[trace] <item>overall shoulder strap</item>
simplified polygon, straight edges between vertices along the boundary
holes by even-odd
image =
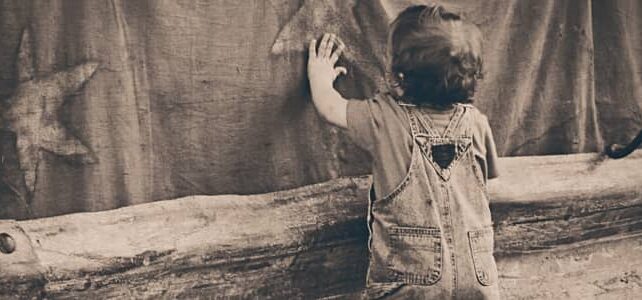
[[[419,132],[419,128],[418,121],[417,117],[410,106],[406,105],[400,105],[405,112],[409,120],[410,124],[411,132],[414,138]]]
[[[470,108],[466,105],[457,105],[456,110],[453,115],[444,133],[443,137],[453,137],[459,130],[462,125],[466,115]]]
[[[432,136],[436,137],[440,136],[431,120],[426,116],[420,113],[416,110],[414,106],[406,106],[407,112],[411,120],[411,124],[414,124],[414,128],[415,132],[412,134],[423,133]]]

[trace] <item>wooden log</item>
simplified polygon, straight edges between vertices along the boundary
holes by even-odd
[[[204,297],[275,298],[317,298],[355,295],[363,288],[367,259],[365,219],[369,181],[367,177],[340,179],[287,191],[251,196],[194,196],[127,207],[103,212],[75,214],[20,222],[6,221],[0,223],[0,233],[8,232],[16,241],[15,252],[8,254],[0,253],[0,297],[95,298],[119,297],[136,298],[191,298]],[[642,150],[623,160],[603,160],[596,154],[500,158],[502,179],[490,185],[491,204],[496,232],[496,253],[501,274],[508,274],[501,278],[503,293],[518,298],[526,290],[521,285],[535,282],[530,272],[545,264],[558,265],[572,259],[577,252],[594,250],[605,257],[640,242],[638,236],[642,231]],[[597,278],[586,275],[595,270],[606,270],[602,259],[601,264],[583,263],[584,270],[569,274],[559,269],[557,275],[570,280],[567,289]],[[639,261],[626,272],[642,272]],[[563,291],[558,289],[532,298],[542,298]],[[617,241],[605,244],[613,249],[594,246],[606,240]],[[625,259],[631,261],[631,256],[615,256],[614,261]],[[550,253],[558,253],[555,259],[544,259]],[[544,280],[545,284],[560,285],[557,281]]]
[[[642,187],[642,151],[638,151],[625,160],[611,160],[597,154],[586,154],[509,158],[501,159],[502,176],[496,185],[491,185],[491,206],[496,237],[496,254],[500,255],[544,250],[612,236],[627,236],[642,231]]]
[[[365,213],[367,178],[338,180],[289,191],[253,196],[195,196],[169,201],[150,203],[103,212],[75,214],[18,223],[30,238],[45,273],[47,281],[44,291],[49,298],[160,297],[177,298],[192,298],[198,295],[238,296],[249,297],[256,295],[281,299],[298,298],[304,295],[323,296],[350,290],[363,274],[367,254],[364,246],[367,230],[362,217]]]
[[[508,257],[501,257],[498,261],[498,267],[500,271],[500,284],[503,299],[639,299],[642,294],[642,254],[642,234],[621,239],[601,239],[594,242],[575,247],[564,247],[522,255],[516,255]]]
[[[6,221],[0,220],[0,298],[18,295],[25,298],[40,297],[45,285],[44,270],[40,264],[38,258],[32,248],[32,244],[29,238],[18,224],[12,220]]]

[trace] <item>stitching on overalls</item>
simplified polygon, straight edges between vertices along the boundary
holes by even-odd
[[[483,173],[480,169],[478,165],[477,161],[473,153],[471,151],[468,156],[469,160],[471,160],[473,175],[474,176],[479,187],[485,192],[487,191],[486,183],[483,177],[484,177]]]
[[[493,273],[494,269],[492,265],[493,241],[493,233],[492,229],[480,229],[468,232],[469,245],[472,257],[475,274],[479,283],[485,286],[489,286],[494,284],[494,275]],[[490,255],[492,259],[484,260],[483,255]]]
[[[466,151],[457,144],[457,150],[460,154],[457,161],[461,161],[461,165],[452,174],[459,184],[463,178],[467,184],[460,186],[454,186],[448,181],[438,180],[440,174],[425,161],[427,157],[418,149],[423,141],[415,139],[420,129],[422,134],[426,131],[418,127],[418,121],[407,107],[403,107],[406,111],[413,137],[412,150],[412,161],[407,174],[391,194],[381,199],[391,201],[385,203],[372,202],[373,230],[381,228],[382,232],[372,232],[371,257],[375,257],[376,263],[369,265],[368,274],[368,285],[376,286],[382,283],[395,283],[424,295],[433,295],[431,288],[427,284],[440,286],[447,289],[448,298],[464,296],[463,290],[473,289],[486,294],[489,289],[480,289],[479,275],[484,280],[488,277],[492,281],[497,280],[492,275],[493,269],[488,269],[490,277],[477,273],[469,251],[469,241],[467,235],[467,228],[476,228],[477,224],[476,220],[464,221],[459,205],[466,204],[469,196],[475,198],[470,201],[484,201],[476,195],[479,191],[475,183],[470,182],[473,168],[481,169],[477,166],[469,167],[466,163],[475,164],[474,153],[470,148]],[[467,124],[474,115],[462,112],[462,116],[452,121],[450,130],[445,131],[447,138],[456,139],[472,138],[472,129]],[[423,235],[437,234],[437,228],[441,232],[441,238],[430,238]],[[434,137],[434,144],[447,143],[450,141],[439,141],[439,137]],[[488,258],[494,263],[491,257],[481,256],[483,264],[487,264]],[[471,110],[467,106],[459,109],[466,112]],[[414,205],[427,210],[413,210]],[[421,215],[435,216],[424,220]],[[423,199],[431,198],[433,203],[427,202]],[[434,296],[442,292],[435,289]],[[394,253],[401,256],[385,256]],[[401,233],[404,237],[393,237]],[[427,182],[429,186],[424,187]]]
[[[440,185],[445,196],[444,198],[445,200],[443,209],[446,214],[445,216],[447,221],[444,225],[444,234],[447,240],[450,253],[450,259],[452,268],[453,276],[453,298],[456,298],[456,292],[458,287],[457,282],[458,274],[457,269],[457,265],[455,255],[455,241],[453,229],[452,217],[452,213],[450,209],[450,194],[447,187],[445,182]]]
[[[438,135],[431,120],[425,116],[415,116],[413,111],[409,111],[411,118],[411,125],[416,124],[416,118],[424,129],[425,133],[417,133],[412,137],[416,139],[422,138],[430,145],[431,149],[424,149],[424,145],[420,145],[421,151],[427,160],[439,176],[441,180],[447,182],[450,178],[453,169],[458,165],[460,160],[465,157],[472,147],[472,137],[468,136],[453,136],[453,132],[456,132],[460,128],[464,118],[468,117],[471,114],[466,114],[468,108],[462,105],[458,105],[442,135]],[[434,161],[432,153],[432,146],[438,143],[441,144],[452,144],[456,147],[454,156],[448,167],[443,168]]]
[[[410,120],[411,130],[412,139],[411,160],[408,170],[403,180],[399,183],[395,189],[384,197],[372,201],[374,202],[386,202],[398,196],[402,192],[403,192],[408,185],[412,174],[413,173],[417,163],[416,152],[417,150],[421,151],[420,149],[416,149],[417,147],[414,140],[417,133],[418,126],[417,128],[416,120],[413,115],[412,116],[407,107],[402,106],[407,115]]]

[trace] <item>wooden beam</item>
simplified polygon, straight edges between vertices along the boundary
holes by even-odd
[[[495,186],[491,186],[491,205],[496,232],[496,253],[500,255],[549,249],[604,237],[632,235],[642,230],[642,185],[642,151],[638,151],[626,159],[620,160],[607,159],[597,154],[586,154],[507,158],[501,159],[502,176]]]
[[[31,241],[19,225],[15,222],[10,220],[6,221],[0,220],[0,298],[18,295],[22,298],[38,298],[44,290],[45,282],[44,271],[36,254],[33,250]]]
[[[365,215],[367,205],[366,194],[369,183],[368,177],[339,179],[288,191],[248,196],[194,196],[133,206],[95,213],[83,213],[25,221],[0,223],[0,231],[8,232],[17,240],[15,252],[7,254],[0,253],[0,298],[39,295],[49,298],[166,297],[192,298],[207,295],[242,297],[313,298],[355,294],[363,287],[367,260]],[[555,265],[579,249],[588,249],[607,240],[614,250],[595,248],[599,253],[627,249],[621,243],[634,244],[642,230],[642,150],[623,160],[604,160],[596,154],[500,158],[502,179],[490,185],[491,204],[496,232],[496,253],[501,274],[514,274],[502,278],[503,294],[518,295],[523,285],[534,280],[528,270],[547,264]],[[575,278],[577,282],[589,279],[576,272],[563,278]],[[626,266],[642,274],[642,262]],[[595,264],[586,263],[584,273],[588,274]],[[546,260],[548,253],[558,253],[558,258]]]

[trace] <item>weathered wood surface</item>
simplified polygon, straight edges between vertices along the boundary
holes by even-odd
[[[501,159],[502,175],[496,186],[491,185],[492,210],[496,231],[496,253],[504,254],[542,250],[599,238],[617,235],[625,236],[642,230],[642,164],[642,151],[638,151],[626,159],[618,160],[607,159],[597,154],[508,158]]]
[[[522,255],[502,257],[498,260],[498,267],[500,271],[500,281],[502,296],[506,299],[609,299],[617,300],[634,299],[641,299],[642,293],[642,234],[622,239],[604,239],[577,247],[568,247]]]
[[[363,287],[367,256],[365,219],[369,178],[362,177],[341,179],[288,191],[252,196],[197,196],[145,204],[96,213],[85,213],[18,222],[2,221],[0,231],[10,233],[16,240],[16,251],[10,254],[0,253],[0,297],[95,298],[121,297],[132,298],[193,298],[197,297],[290,298],[351,297]],[[496,249],[503,293],[508,298],[525,298],[540,299],[556,296],[571,298],[611,297],[613,291],[625,296],[642,290],[638,275],[642,273],[641,243],[642,216],[642,150],[623,160],[603,160],[596,154],[501,158],[502,179],[490,185],[491,204],[496,232]]]
[[[351,290],[365,272],[366,251],[360,245],[364,244],[367,230],[361,216],[365,214],[365,190],[368,182],[364,179],[344,179],[284,192],[253,196],[197,196],[140,205],[102,212],[67,215],[18,223],[30,238],[47,280],[44,290],[49,298],[141,297],[191,298],[201,295],[238,296],[268,295],[280,299],[301,297],[305,295],[324,296]]]

